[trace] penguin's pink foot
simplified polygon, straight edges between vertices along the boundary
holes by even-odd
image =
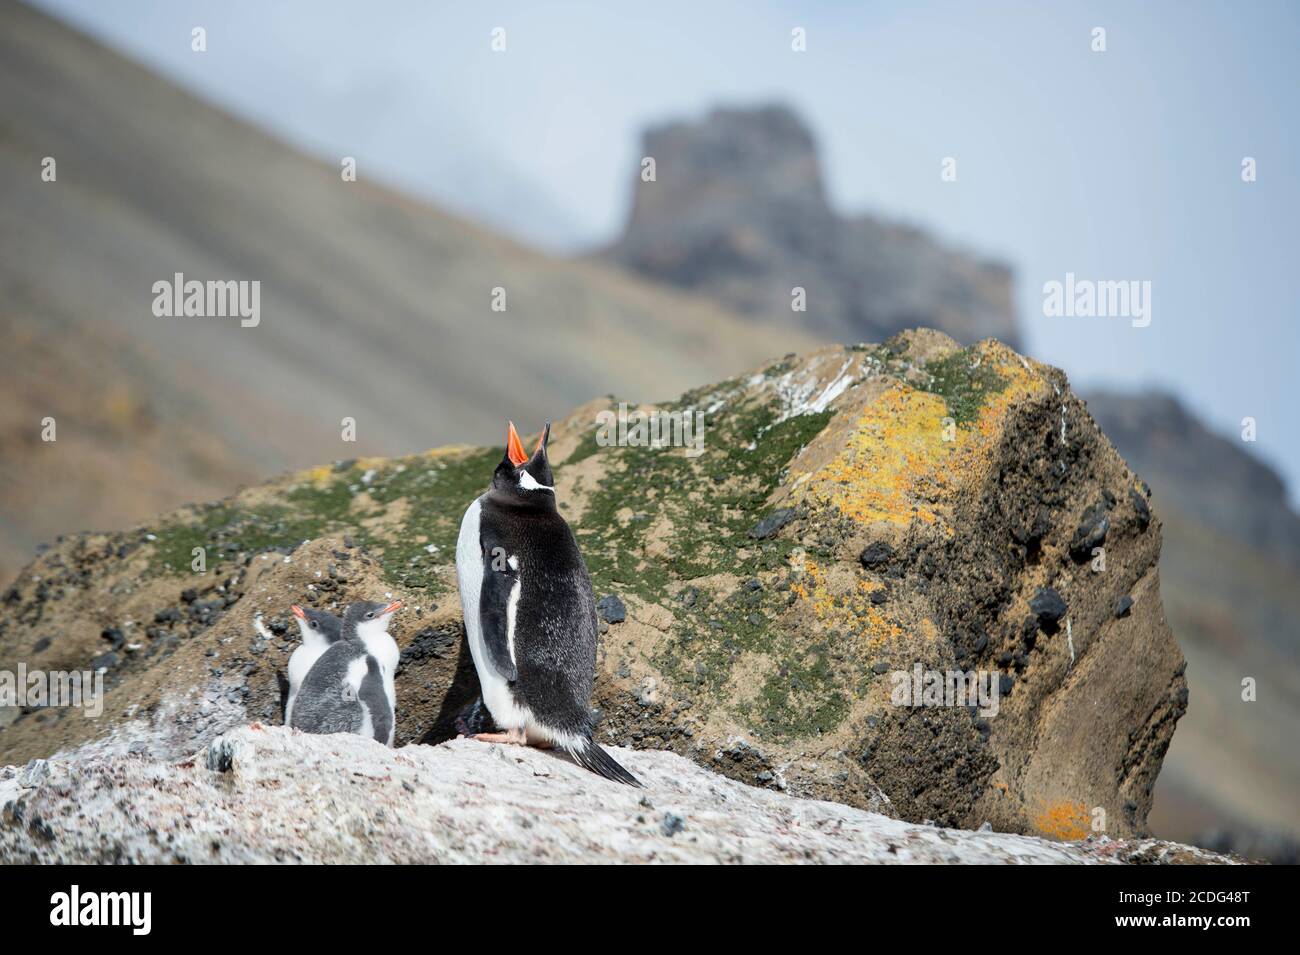
[[[511,729],[504,733],[483,733],[475,734],[474,739],[481,741],[511,745],[527,745],[526,732],[521,728],[519,729]]]

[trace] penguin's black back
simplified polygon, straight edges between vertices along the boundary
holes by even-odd
[[[496,547],[503,548],[505,556],[518,558],[520,589],[515,621],[515,666],[518,674],[510,689],[540,723],[553,730],[588,737],[591,732],[590,704],[596,656],[597,622],[594,597],[588,573],[570,528],[554,507],[519,507],[497,502],[490,493],[481,500],[480,535],[485,561],[485,587]]]

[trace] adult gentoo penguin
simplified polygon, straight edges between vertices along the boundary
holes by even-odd
[[[341,620],[333,614],[315,609],[305,609],[297,604],[291,608],[296,620],[303,643],[291,655],[288,666],[288,690],[284,713],[286,726],[291,723],[294,703],[303,681],[313,665],[329,647],[333,643],[341,638]]]
[[[301,685],[288,725],[307,733],[326,734],[345,732],[368,736],[388,745],[392,745],[395,727],[394,675],[399,655],[396,643],[387,632],[387,623],[403,602],[397,601],[387,604],[363,601],[350,604],[343,618],[340,639],[331,644],[312,666]]]
[[[483,701],[501,733],[480,733],[474,738],[496,742],[553,746],[566,751],[578,764],[606,778],[638,787],[640,783],[593,740],[590,701],[595,669],[597,625],[595,602],[587,570],[571,530],[559,514],[547,452],[549,421],[531,458],[526,453],[511,422],[505,456],[495,470],[490,488],[470,505],[462,520],[457,547],[457,572],[467,637],[481,686]]]

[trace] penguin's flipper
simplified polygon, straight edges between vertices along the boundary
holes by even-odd
[[[493,667],[505,680],[512,682],[517,679],[517,671],[510,647],[508,608],[512,594],[519,583],[517,574],[494,569],[489,554],[485,563],[480,595],[480,622],[483,642]]]
[[[365,705],[370,713],[374,739],[386,745],[390,744],[393,728],[393,711],[385,689],[383,677],[378,661],[373,655],[367,655],[366,660],[367,669],[359,687],[358,700]]]
[[[588,739],[567,751],[579,765],[592,772],[610,780],[638,788],[644,788],[640,781],[621,765],[593,740]]]
[[[279,692],[282,716],[282,721],[285,726],[289,725],[290,710],[288,705],[290,694],[290,681],[283,671],[277,670],[276,675]]]

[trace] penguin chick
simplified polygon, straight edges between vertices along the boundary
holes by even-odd
[[[551,426],[548,422],[531,459],[524,451],[512,422],[509,426],[506,454],[495,470],[490,488],[470,505],[462,520],[457,547],[457,572],[466,632],[486,707],[502,733],[478,733],[475,738],[488,741],[558,747],[593,773],[633,786],[642,785],[594,741],[590,703],[596,659],[597,620],[594,596],[586,567],[570,528],[558,512],[547,448]]]
[[[284,723],[290,726],[294,703],[303,681],[313,665],[328,648],[341,637],[342,620],[333,614],[315,609],[305,609],[297,604],[291,608],[296,620],[303,644],[292,653],[288,666],[288,691],[284,709]]]
[[[346,732],[370,737],[392,746],[395,728],[395,701],[394,676],[399,654],[395,641],[387,632],[387,624],[402,602],[355,602],[348,607],[342,622],[340,639],[331,644],[314,663],[302,683],[289,725],[304,732],[322,734]]]

